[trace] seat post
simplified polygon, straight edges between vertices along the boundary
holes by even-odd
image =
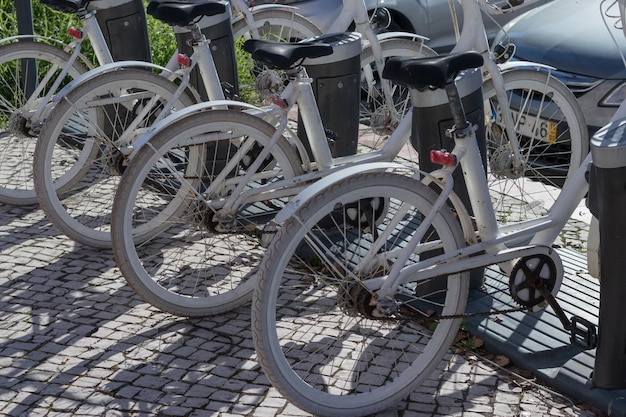
[[[447,82],[445,89],[447,95],[454,124],[454,128],[459,129],[465,128],[468,124],[464,109],[463,104],[458,91],[454,78],[453,78]]]

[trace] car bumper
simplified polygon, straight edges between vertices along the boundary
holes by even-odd
[[[600,128],[608,124],[618,108],[618,104],[610,105],[605,104],[606,100],[616,88],[623,84],[624,80],[598,80],[595,84],[586,89],[581,89],[580,85],[573,85],[566,82],[566,84],[575,94],[581,107],[587,123],[590,134],[591,135]]]

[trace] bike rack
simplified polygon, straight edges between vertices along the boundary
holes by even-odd
[[[96,12],[96,17],[108,46],[115,61],[132,60],[151,62],[151,52],[149,42],[145,8],[142,0],[92,0],[90,4]]]
[[[23,1],[15,0],[15,10],[19,35],[34,35],[32,5],[30,1]],[[25,87],[24,90],[28,97],[33,92],[36,85],[34,81],[37,77],[36,65],[28,65],[27,62],[22,62],[22,85]]]
[[[451,151],[454,147],[454,140],[447,135],[447,131],[453,126],[453,122],[447,95],[444,89],[418,91],[411,89],[411,103],[413,107],[412,122],[411,144],[418,151],[420,169],[431,172],[442,167],[430,161],[430,152],[444,149]],[[482,75],[480,69],[462,72],[455,80],[468,121],[477,126],[476,137],[483,159],[483,165],[487,167],[486,152],[486,136],[484,124],[484,106],[482,92]],[[453,175],[454,181],[454,190],[471,213],[471,207],[464,179],[461,170],[456,170]],[[481,286],[484,276],[483,267],[471,271],[470,275],[471,279],[470,288],[477,288]],[[433,291],[444,285],[445,281],[437,283],[433,279],[432,286],[420,285],[426,292]]]
[[[232,31],[231,16],[231,10],[228,6],[225,12],[214,16],[206,16],[201,19],[198,24],[201,32],[210,42],[211,53],[222,85],[227,87],[227,97],[234,98],[239,92],[236,57],[235,53],[234,36]],[[192,38],[191,32],[185,28],[173,26],[176,37],[178,52],[191,56],[193,52],[193,48],[191,44]],[[200,75],[199,68],[197,67],[192,70],[190,77],[190,82],[198,91],[203,100],[208,100],[208,96]]]
[[[33,35],[32,6],[31,2],[27,2],[15,0],[15,9],[18,28],[18,33],[21,35]]]
[[[612,122],[592,137],[591,148],[593,163],[590,169],[590,182],[588,204],[591,211],[599,221],[600,245],[600,299],[598,323],[598,340],[592,382],[595,387],[610,390],[626,388],[626,321],[623,317],[626,294],[626,283],[623,278],[626,267],[626,257],[623,252],[626,245],[626,217],[623,212],[626,205],[626,121]]]
[[[360,34],[348,32],[322,35],[307,40],[333,45],[333,51],[332,55],[311,59],[307,59],[302,63],[312,81],[312,86],[319,112],[324,126],[327,130],[329,145],[335,156],[344,156],[356,154],[358,142],[360,86],[360,58],[362,48]],[[299,117],[298,135],[308,149],[309,144],[303,124]]]

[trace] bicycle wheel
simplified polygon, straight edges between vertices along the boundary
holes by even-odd
[[[467,301],[469,274],[440,277],[433,281],[405,282],[398,287],[393,298],[397,308],[394,314],[384,314],[379,310],[369,285],[386,276],[425,215],[432,211],[436,193],[412,178],[396,174],[379,172],[350,177],[326,189],[304,204],[281,228],[273,240],[260,267],[260,281],[253,298],[252,325],[255,346],[262,368],[273,385],[287,399],[299,407],[316,415],[337,416],[367,415],[386,408],[406,396],[436,368],[452,342],[460,323],[460,318],[442,317],[463,313]],[[440,210],[406,263],[407,268],[434,250],[452,251],[464,245],[459,224],[448,210]]]
[[[69,82],[88,70],[80,63],[75,61],[68,67],[66,76],[61,79],[62,73],[71,58],[65,51],[53,46],[36,42],[18,42],[0,46],[0,203],[16,205],[28,205],[37,203],[32,172],[34,151],[40,129],[40,123],[46,115],[45,111],[37,121],[33,119],[34,112],[45,104],[47,95],[57,92]]]
[[[253,12],[254,21],[260,38],[279,41],[297,41],[319,35],[323,33],[317,26],[308,19],[298,14],[288,10],[258,10]],[[263,72],[273,79],[282,77],[275,71],[267,72],[255,63],[247,53],[237,58],[240,96],[243,101],[250,103],[258,103],[263,101],[265,91],[261,91],[255,84],[257,77]],[[240,52],[244,41],[255,36],[244,19],[240,18],[233,23],[233,36]]]
[[[275,130],[271,125],[249,114],[225,110],[211,110],[182,119],[163,129],[138,151],[123,176],[114,203],[112,227],[113,249],[118,265],[128,283],[147,302],[164,311],[180,316],[204,316],[224,312],[250,300],[258,263],[266,250],[258,243],[262,227],[286,202],[286,198],[276,198],[256,190],[283,178],[291,178],[301,174],[300,162],[289,143],[282,136],[244,185],[242,179],[259,153],[268,143]],[[254,197],[229,210],[224,206],[230,196],[248,194]]]
[[[588,136],[584,116],[574,96],[566,86],[547,73],[538,71],[521,69],[503,72],[504,86],[508,101],[504,106],[499,103],[492,80],[487,80],[483,87],[486,129],[487,169],[493,204],[499,221],[503,223],[534,218],[545,214],[553,204],[565,182],[579,167],[589,150]],[[502,121],[502,108],[510,108],[518,137],[524,170],[515,174],[512,169],[512,148]]]
[[[387,80],[381,79],[376,63],[375,57],[370,45],[364,48],[361,58],[361,69],[360,115],[359,138],[360,143],[374,149],[380,148],[395,129],[400,121],[411,108],[410,95],[410,89]],[[383,56],[385,60],[391,57],[424,57],[435,56],[437,53],[421,42],[405,39],[387,39],[380,42]],[[391,102],[384,96],[382,84],[387,83],[392,94]],[[411,147],[406,147],[408,153],[405,157],[417,160],[417,154]]]
[[[35,190],[41,206],[50,221],[63,233],[77,242],[96,247],[111,247],[110,221],[113,199],[118,182],[128,162],[124,150],[152,124],[156,117],[193,104],[194,100],[185,93],[174,99],[178,85],[146,69],[126,69],[105,73],[71,90],[54,108],[43,127],[35,150],[34,167]]]

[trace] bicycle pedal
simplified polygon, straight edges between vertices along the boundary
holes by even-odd
[[[570,339],[572,344],[586,350],[594,349],[597,345],[597,331],[595,325],[587,320],[577,316],[572,316],[571,321],[571,326],[570,331],[571,335]]]

